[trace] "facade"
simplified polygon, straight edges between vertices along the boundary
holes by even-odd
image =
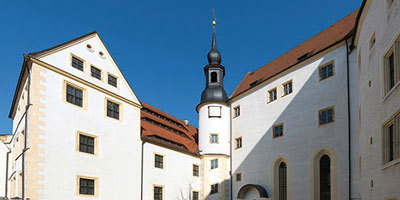
[[[365,0],[360,8],[318,34],[253,72],[248,72],[229,97],[224,89],[224,78],[229,68],[222,65],[222,55],[218,50],[214,20],[211,51],[207,54],[208,64],[204,67],[205,85],[198,105],[199,127],[195,127],[144,102],[140,101],[96,32],[91,33],[43,51],[26,54],[9,115],[13,120],[13,134],[0,137],[0,197],[35,200],[50,199],[96,199],[189,200],[272,199],[277,200],[304,199],[321,200],[366,199],[400,200],[400,194],[400,138],[400,16],[398,0]]]
[[[359,100],[359,106],[358,111],[360,116],[359,125],[359,138],[360,186],[361,199],[399,199],[400,187],[400,167],[398,164],[400,160],[399,156],[400,146],[399,140],[400,136],[400,92],[399,88],[400,68],[400,12],[400,1],[372,1],[368,0],[363,3],[363,10],[360,14],[360,19],[358,23],[354,44],[356,48],[355,52],[358,57],[358,65],[353,67],[359,71],[359,88],[358,92]]]

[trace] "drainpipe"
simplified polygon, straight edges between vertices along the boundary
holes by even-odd
[[[233,145],[232,140],[233,142],[232,136],[233,138],[232,129],[232,111],[231,106],[229,106],[230,110],[230,180],[231,184],[230,185],[230,194],[231,198],[229,199],[233,200],[233,180],[232,163],[233,161],[232,160],[233,158],[232,153],[233,155],[232,151],[232,147]]]
[[[143,163],[144,159],[144,144],[147,142],[143,141],[142,140],[141,155],[141,200],[143,200],[143,181],[144,177],[143,173],[144,169]]]
[[[27,96],[26,112],[25,119],[25,126],[24,143],[24,147],[22,155],[22,200],[25,200],[25,177],[26,179],[25,172],[25,153],[27,149],[28,123],[28,117],[30,105],[30,95],[31,77],[31,68],[28,63],[29,59],[29,55],[24,55],[24,59],[26,59],[28,67],[27,66],[28,76],[27,89],[28,87]]]
[[[352,198],[352,176],[351,169],[352,171],[351,164],[351,121],[350,100],[350,92],[349,73],[349,53],[350,55],[351,51],[349,51],[349,45],[347,40],[349,39],[347,36],[345,40],[346,44],[346,54],[347,74],[347,97],[348,123],[348,159],[349,177],[349,186],[348,184],[349,190],[349,200],[353,199]]]
[[[11,152],[10,149],[7,153],[6,158],[6,165],[5,180],[5,197],[9,196],[8,195],[8,172],[9,168],[8,170],[9,166],[9,156]]]

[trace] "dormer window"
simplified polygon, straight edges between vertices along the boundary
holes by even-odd
[[[211,83],[213,83],[217,82],[217,72],[211,72]]]

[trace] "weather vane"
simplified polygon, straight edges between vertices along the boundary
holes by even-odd
[[[216,22],[215,9],[212,9],[213,19],[212,24],[214,28],[216,26]]]

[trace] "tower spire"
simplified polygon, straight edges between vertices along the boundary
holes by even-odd
[[[217,65],[221,64],[221,57],[220,53],[217,48],[216,39],[216,19],[214,9],[213,12],[213,19],[212,24],[213,30],[212,41],[212,45],[211,49],[208,54],[207,56],[209,64],[212,65]]]

